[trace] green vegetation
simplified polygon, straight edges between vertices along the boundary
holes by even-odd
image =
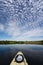
[[[43,45],[43,40],[39,41],[0,41],[0,44],[39,44]]]

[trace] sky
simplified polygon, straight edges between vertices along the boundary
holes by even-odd
[[[22,41],[30,41],[43,40],[43,0],[0,0],[0,40],[9,40]]]

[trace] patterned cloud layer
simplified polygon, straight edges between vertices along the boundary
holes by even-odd
[[[11,37],[19,39],[21,38],[23,40],[25,39],[26,41],[28,37],[35,36],[43,36],[42,32],[43,34],[43,1],[41,0],[0,0],[0,32],[4,32],[9,35],[11,35]],[[36,31],[40,31],[36,33],[35,34]],[[32,36],[32,32],[33,30],[33,34]],[[24,35],[24,39],[23,38]],[[34,30],[35,30],[35,31],[34,32]],[[28,33],[27,34],[27,32],[28,32]],[[40,32],[40,33],[39,34],[39,32]],[[30,33],[31,33],[31,34],[30,35]]]

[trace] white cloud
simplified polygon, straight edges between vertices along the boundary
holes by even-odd
[[[35,29],[28,31],[25,33],[23,34],[26,36],[30,36],[28,37],[35,36],[43,36],[43,30],[40,28],[36,28],[38,29]]]
[[[7,23],[6,33],[7,33],[13,37],[20,35],[20,32],[18,27],[17,26],[16,22],[11,21]]]
[[[10,0],[11,4],[13,1],[14,0]]]
[[[0,23],[0,31],[4,31],[4,25]]]
[[[43,10],[43,1],[37,1],[35,0],[36,2],[33,2],[34,0],[30,0],[30,2],[32,2],[32,4],[28,2],[28,0],[15,0],[15,1],[14,0],[5,0],[5,2],[6,4],[5,5],[6,5],[6,8],[4,8],[5,10],[3,11],[3,14],[4,12],[9,13],[9,18],[8,19],[9,22],[8,21],[6,25],[0,23],[0,31],[3,31],[4,30],[4,32],[6,32],[7,34],[12,36],[12,39],[15,39],[15,40],[27,40],[33,36],[35,37],[37,37],[37,36],[43,36],[43,29],[42,28],[43,27],[42,24],[43,24],[43,11],[42,10]],[[41,28],[40,25],[42,26]],[[13,4],[11,4],[13,2]],[[9,1],[11,1],[9,2]],[[19,5],[21,5],[19,6]],[[32,6],[34,6],[32,7]],[[41,24],[39,25],[39,24]],[[14,1],[14,2],[13,1]],[[27,2],[26,1],[27,1]],[[10,2],[11,2],[11,3]],[[39,3],[40,2],[40,3]],[[7,10],[6,10],[7,9]],[[7,11],[7,12],[6,11]],[[4,15],[3,15],[4,16]],[[9,20],[10,20],[10,21]]]
[[[39,40],[39,38],[37,38],[37,37],[42,36],[43,36],[43,29],[39,28],[32,29],[24,32],[23,31],[25,30],[26,26],[25,26],[21,28],[18,27],[16,22],[10,21],[10,23],[9,21],[7,25],[6,32],[9,33],[7,34],[12,36],[11,39],[12,40],[19,40],[17,41],[24,40],[32,40],[32,37],[34,37],[38,39],[36,40]],[[41,39],[42,39],[41,37],[40,40]],[[23,29],[24,27],[24,30]],[[21,32],[21,30],[22,30],[22,31]],[[34,39],[35,38],[33,38],[33,39]]]
[[[31,40],[32,37],[34,37],[37,38],[37,41],[39,38],[36,37],[43,36],[43,28],[37,27],[38,26],[37,23],[35,22],[34,23],[30,22],[29,24],[26,23],[24,26],[21,26],[22,27],[18,26],[19,22],[18,21],[12,21],[11,20],[7,23],[5,31],[7,34],[10,35],[12,40]],[[33,26],[33,28],[31,28],[30,30],[29,29],[27,30],[28,25],[30,25],[30,27]],[[35,28],[33,29],[33,28]],[[36,27],[36,28],[35,27]],[[34,39],[34,38],[33,39]]]
[[[39,28],[36,29],[28,31],[23,34],[20,34],[22,35],[15,39],[20,40],[26,40],[24,41],[29,40],[34,40],[34,38],[37,40],[39,40],[43,39],[43,38],[39,38],[37,37],[43,36],[43,30]],[[35,37],[33,38],[31,37]]]

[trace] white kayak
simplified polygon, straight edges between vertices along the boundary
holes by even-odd
[[[10,64],[11,65],[28,65],[28,64],[25,57],[22,52],[18,52],[13,59]]]

